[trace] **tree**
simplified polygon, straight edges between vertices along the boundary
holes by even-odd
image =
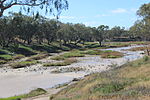
[[[138,15],[142,17],[142,19],[137,21],[136,22],[130,29],[130,32],[136,36],[140,37],[142,40],[150,40],[150,3],[146,4],[145,4],[141,6],[137,12],[137,16]]]
[[[59,15],[63,9],[68,9],[68,4],[67,0],[0,0],[0,16],[1,18],[3,14],[5,10],[6,10],[14,6],[18,6],[23,7],[24,10],[28,12],[33,12],[35,9],[34,10],[35,6],[38,10],[38,8],[43,9],[45,9],[46,14],[48,12],[52,13],[53,12],[55,11],[53,10],[57,10],[58,14]]]
[[[101,25],[97,28],[93,28],[93,29],[95,40],[99,42],[100,46],[102,46],[102,42],[105,38],[106,33],[107,34],[109,27],[104,25]]]
[[[137,12],[137,15],[141,16],[145,19],[150,18],[150,3],[146,4],[145,4],[141,6]]]

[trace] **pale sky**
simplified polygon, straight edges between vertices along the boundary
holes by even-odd
[[[150,0],[68,0],[69,4],[69,8],[67,11],[63,11],[61,15],[60,16],[60,21],[67,23],[67,22],[72,23],[82,23],[88,26],[98,26],[104,24],[102,25],[107,25],[111,27],[118,26],[120,26],[128,28],[134,24],[134,22],[138,19],[138,15],[137,17],[136,12],[141,5],[145,3],[149,3],[150,1]],[[6,11],[5,14],[9,11],[17,11],[18,8],[14,7]],[[52,16],[45,15],[48,16],[46,17],[52,18]],[[44,15],[43,13],[42,15]]]

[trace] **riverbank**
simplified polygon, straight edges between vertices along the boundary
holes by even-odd
[[[80,81],[74,84],[69,86],[58,93],[50,97],[50,100],[102,100],[100,99],[105,100],[149,100],[150,98],[150,66],[150,57],[145,56],[145,57],[135,61],[124,64],[124,65],[114,69],[100,73],[97,73],[90,75],[86,77]]]
[[[119,66],[129,61],[135,60],[140,58],[144,55],[140,54],[143,53],[138,51],[136,53],[131,51],[124,51],[124,49],[128,49],[133,47],[124,47],[120,49],[116,48],[117,52],[118,50],[125,53],[125,56],[121,58],[111,59],[104,59],[97,55],[90,55],[83,57],[79,57],[75,58],[78,59],[78,62],[67,66],[55,67],[43,67],[43,66],[39,64],[28,67],[16,69],[1,68],[0,71],[1,71],[0,76],[2,80],[1,82],[0,80],[0,85],[4,87],[0,88],[0,96],[1,98],[6,97],[22,94],[27,93],[32,90],[38,88],[43,88],[45,89],[53,87],[59,84],[61,84],[72,81],[75,78],[81,78],[88,74],[93,73],[105,71],[110,69],[110,68]],[[52,70],[70,68],[75,68],[78,67],[85,69],[86,70],[74,72],[52,73],[51,72]],[[50,61],[49,57],[47,58],[40,61]]]

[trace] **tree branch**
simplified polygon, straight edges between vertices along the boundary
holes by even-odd
[[[24,6],[22,5],[27,6],[38,6],[45,3],[46,2],[41,2],[43,3],[35,4],[26,4],[18,3],[14,3],[5,7],[1,8],[3,9],[4,9],[4,10],[9,8],[15,5],[20,5]]]

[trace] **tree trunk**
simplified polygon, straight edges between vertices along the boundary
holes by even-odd
[[[60,39],[59,42],[59,46],[62,47],[62,44]]]
[[[102,45],[102,41],[99,41],[100,48]]]
[[[3,15],[3,10],[1,10],[0,13],[0,17],[4,16]]]

